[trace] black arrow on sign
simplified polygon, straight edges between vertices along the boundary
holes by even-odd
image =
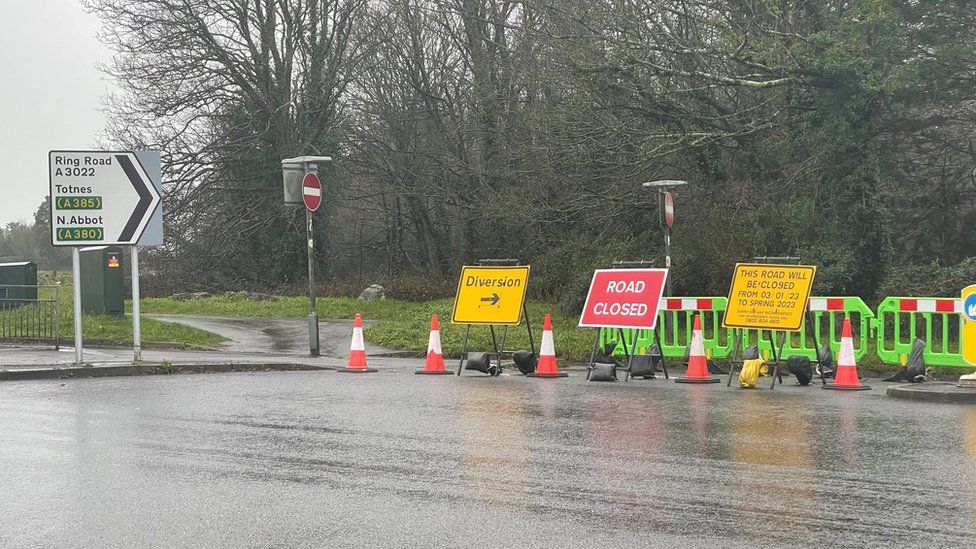
[[[140,198],[132,214],[126,224],[118,240],[125,242],[130,241],[142,220],[153,200],[153,196],[140,175],[133,165],[130,158],[126,155],[116,155],[116,158],[136,192],[137,192]]]
[[[482,302],[490,302],[491,305],[496,305],[500,299],[500,297],[497,293],[493,293],[491,297],[484,297],[479,300]]]

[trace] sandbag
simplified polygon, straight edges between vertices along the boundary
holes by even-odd
[[[759,350],[757,346],[750,346],[743,350],[741,356],[741,360],[752,360],[760,358]]]
[[[513,353],[512,358],[518,370],[523,374],[535,372],[538,362],[538,358],[535,353],[525,350],[518,350]]]
[[[808,358],[800,355],[791,355],[787,360],[788,371],[795,377],[800,385],[805,386],[809,385],[812,379],[811,362]]]
[[[833,353],[829,347],[821,347],[818,352],[818,358],[817,373],[822,374],[824,378],[831,378],[834,376],[834,372],[832,368],[833,364]]]
[[[926,366],[924,360],[924,354],[926,347],[926,342],[916,337],[906,365],[906,376],[913,382],[924,381],[924,377],[926,372]]]
[[[739,375],[739,385],[743,388],[753,388],[757,386],[761,366],[764,361],[761,359],[753,359],[749,360],[745,360]]]
[[[916,338],[909,356],[907,362],[906,366],[891,376],[882,380],[889,382],[901,382],[918,383],[926,381],[925,373],[926,369],[924,361],[924,353],[926,345],[923,340]]]
[[[647,354],[636,355],[631,358],[630,365],[630,375],[633,377],[654,377],[657,365],[661,359],[661,354],[660,349],[656,343],[649,348]]]
[[[612,363],[606,363],[596,362],[591,365],[591,369],[588,380],[591,381],[617,381],[616,370],[616,364]]]
[[[500,372],[497,366],[491,361],[488,353],[482,353],[468,353],[464,369],[482,372],[496,377]]]

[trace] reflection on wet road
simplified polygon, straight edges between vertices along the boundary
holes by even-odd
[[[411,375],[411,368],[362,377],[322,372],[263,373],[0,384],[0,547],[60,546],[69,547],[480,547],[925,546],[973,546],[976,541],[976,413],[969,407],[888,400],[881,390],[855,394],[794,387],[749,391],[657,381],[588,385],[578,376],[562,380]]]

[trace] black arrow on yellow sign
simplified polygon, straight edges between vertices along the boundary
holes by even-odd
[[[484,297],[479,300],[482,302],[490,302],[491,305],[496,305],[500,299],[500,297],[497,293],[493,293],[491,297]]]

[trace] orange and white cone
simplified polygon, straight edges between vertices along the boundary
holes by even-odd
[[[551,319],[550,315],[546,314],[544,318],[544,324],[539,358],[535,372],[526,375],[531,377],[548,378],[569,377],[565,372],[559,372],[555,355]]]
[[[439,329],[438,315],[434,314],[431,320],[429,340],[425,364],[424,368],[415,371],[416,374],[431,375],[447,375],[453,373],[446,370],[445,364],[443,358]]]
[[[354,373],[376,372],[377,370],[367,366],[364,343],[361,314],[356,314],[354,322],[354,326],[347,368],[338,370],[339,372]]]
[[[684,377],[675,378],[676,383],[702,384],[709,383],[716,383],[720,382],[720,378],[710,377],[708,370],[703,341],[703,332],[702,332],[700,315],[695,315],[694,319],[692,339],[690,344],[689,361],[686,373]]]
[[[849,318],[845,317],[842,329],[842,336],[837,365],[833,383],[821,386],[825,389],[840,390],[870,390],[870,386],[860,384],[855,359],[852,336],[852,330]]]

